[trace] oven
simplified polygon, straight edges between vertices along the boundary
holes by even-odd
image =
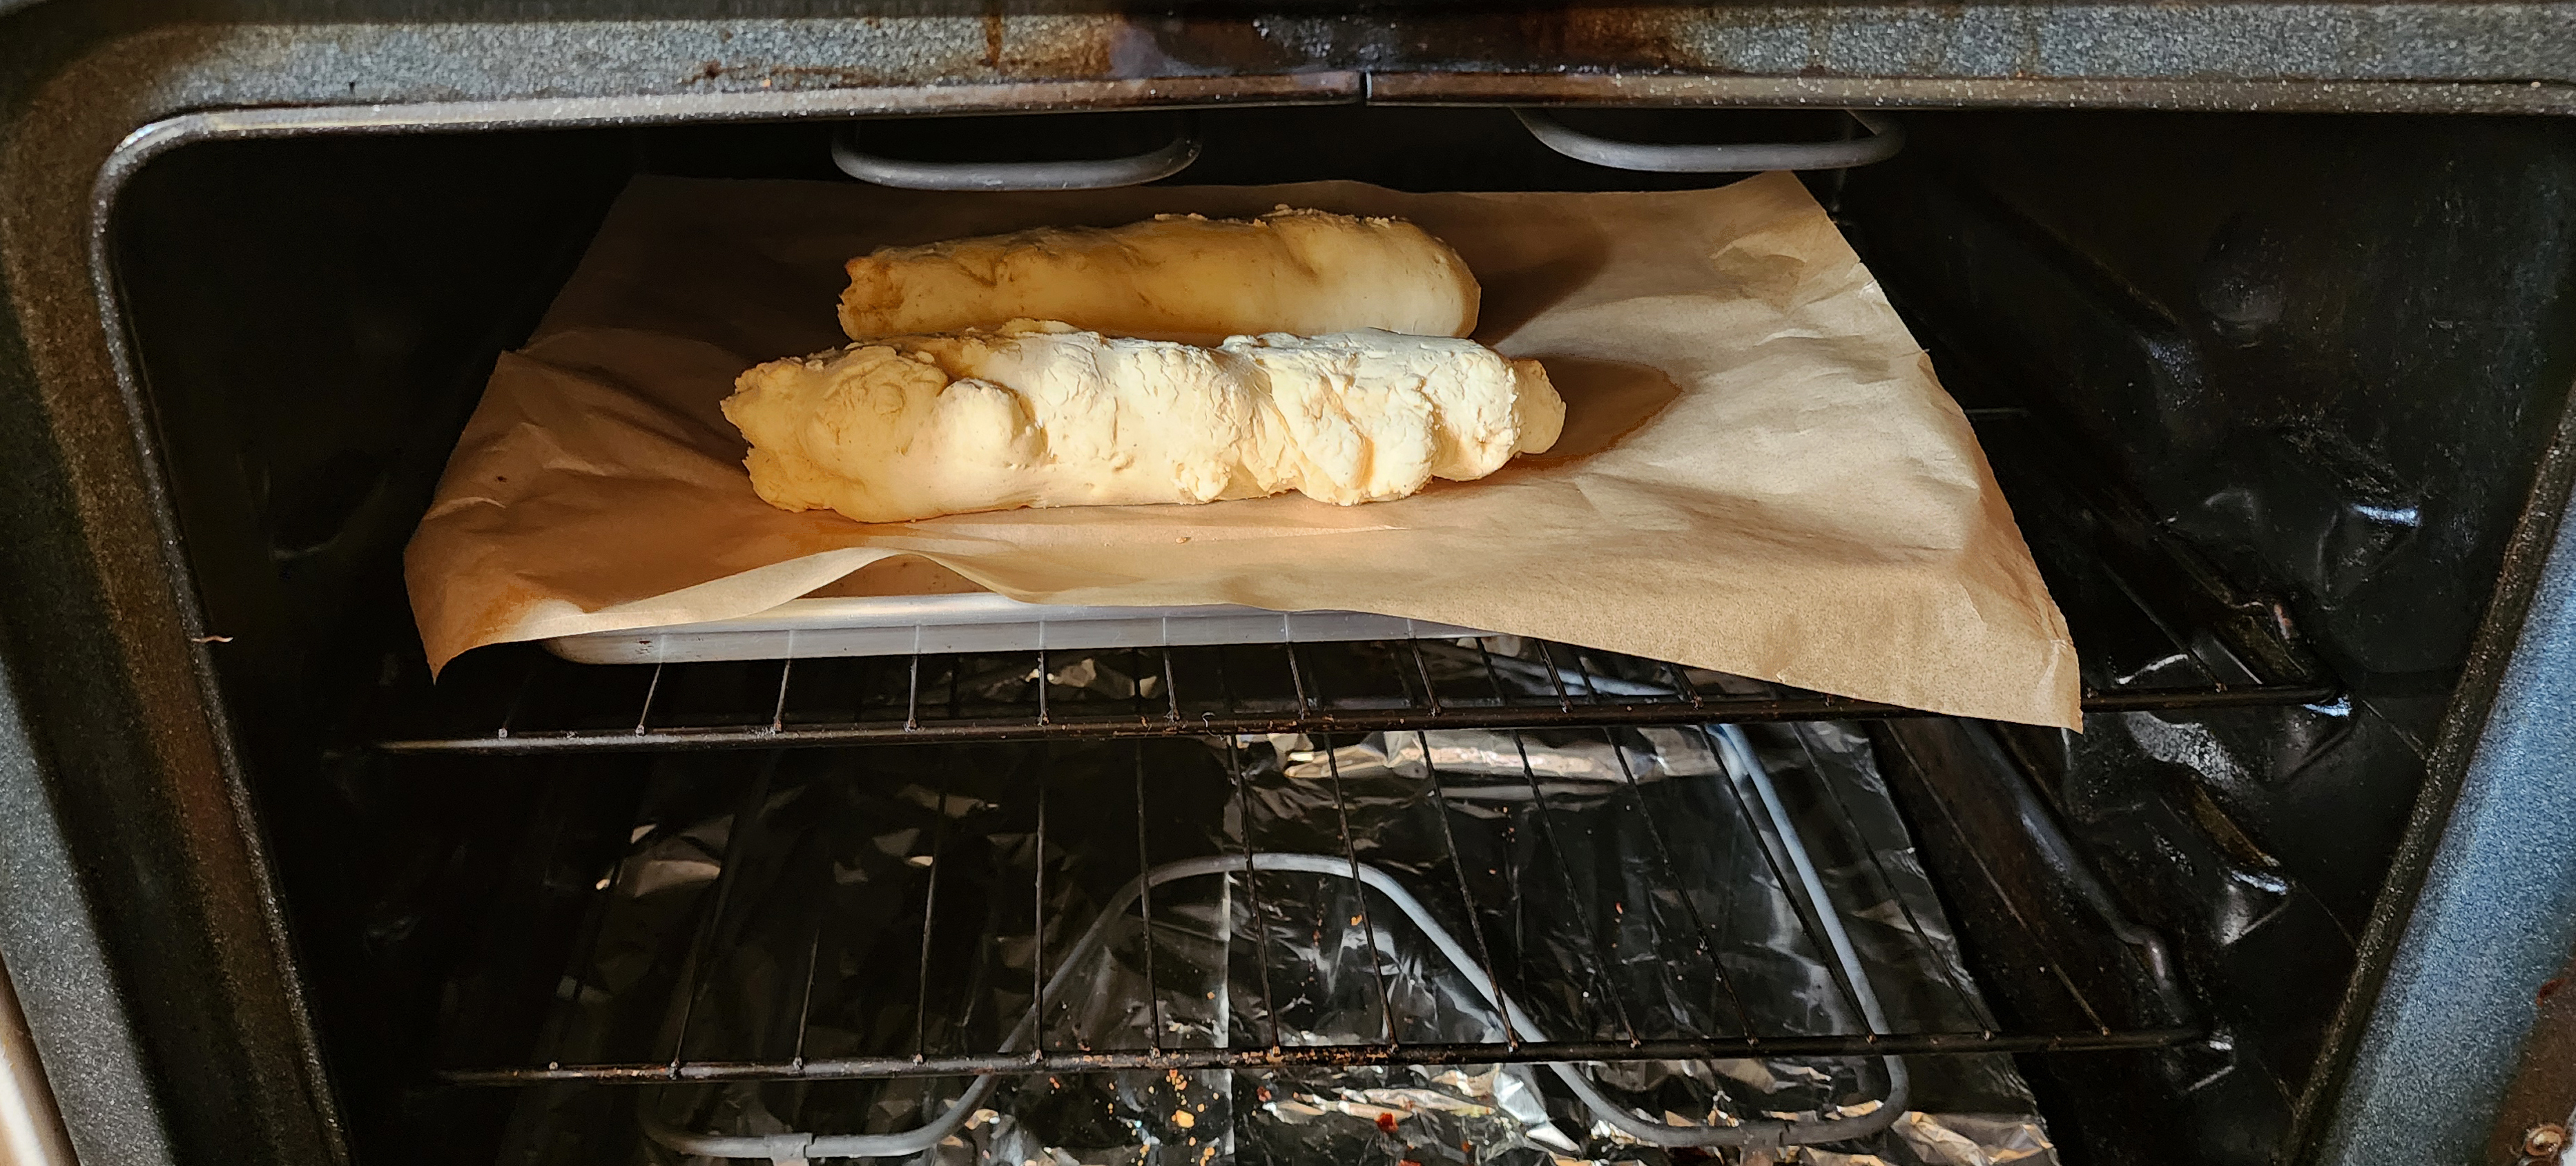
[[[2565,777],[2576,641],[2563,536],[2576,349],[2568,17],[2551,5],[1536,6],[1127,10],[1075,4],[552,8],[477,4],[181,6],[0,3],[1,562],[0,951],[39,1067],[8,1051],[28,1160],[355,1161],[1632,1161],[2505,1162],[2555,1160],[2571,1106],[2551,996],[2576,935],[2575,795]],[[1335,639],[629,664],[574,664],[525,644],[478,648],[432,681],[404,596],[400,555],[497,355],[522,343],[637,176],[890,183],[951,190],[1353,179],[1409,191],[1682,191],[1797,168],[1965,408],[2081,655],[2083,733],[1945,717],[1520,636]]]

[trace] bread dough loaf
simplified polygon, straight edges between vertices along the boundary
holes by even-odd
[[[1253,220],[1211,220],[1195,215],[1167,215],[1117,228],[1041,229],[913,247],[884,248],[846,264],[850,280],[839,307],[843,329],[852,340],[998,326],[1014,318],[1056,320],[1104,333],[1212,343],[1230,335],[1281,332],[1316,335],[1368,329],[1463,338],[1475,329],[1480,291],[1470,269],[1451,248],[1418,227],[1399,219],[1357,217],[1284,207]]]
[[[907,521],[954,513],[1032,506],[1205,502],[1295,491],[1339,504],[1402,498],[1433,478],[1472,479],[1491,473],[1520,451],[1544,451],[1560,434],[1565,407],[1536,361],[1508,359],[1470,341],[1367,331],[1308,338],[1285,334],[1233,337],[1214,349],[1153,340],[1108,338],[1057,323],[1014,321],[1001,329],[896,338],[758,366],[742,374],[723,411],[752,443],[746,463],[759,496],[784,510],[831,509],[862,522]]]

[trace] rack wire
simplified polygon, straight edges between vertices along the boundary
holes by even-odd
[[[1955,976],[1926,979],[1955,1024],[1903,1027],[1884,1024],[1840,933],[1849,909],[1826,899],[1781,799],[1727,756],[1742,730],[1701,724],[1668,736],[1663,747],[1699,751],[1706,764],[1641,776],[1620,728],[1557,731],[1550,748],[1619,759],[1584,784],[1530,764],[1533,731],[1300,738],[1302,777],[1246,763],[1244,740],[1212,737],[1176,753],[1169,742],[1082,743],[1078,761],[1046,741],[984,748],[974,766],[998,782],[972,792],[932,775],[960,772],[958,746],[925,750],[877,783],[901,793],[866,810],[898,885],[872,885],[865,902],[885,915],[873,939],[844,937],[816,911],[792,924],[752,916],[822,901],[847,870],[816,858],[810,838],[772,834],[808,822],[774,750],[752,758],[713,877],[689,923],[669,1001],[651,1038],[584,1039],[581,1000],[649,942],[616,915],[622,868],[605,878],[553,1014],[522,1061],[452,1066],[440,1075],[454,1085],[804,1081],[1103,1071],[1702,1060],[1726,1057],[1846,1057],[2157,1048],[2197,1038],[2191,1017],[2092,989],[2082,967],[2053,971],[2083,1029],[2007,1032]],[[1221,874],[1246,903],[1218,912],[1224,956],[1226,1000],[1179,991],[1156,957],[1158,885],[1182,874]],[[1411,1040],[1423,991],[1380,944],[1406,942],[1403,915],[1445,919],[1458,970],[1501,1007],[1486,1040]],[[1060,984],[1099,952],[1098,933],[1141,916],[1145,1015],[1086,1028]],[[985,928],[952,917],[1010,918],[1036,940],[1025,962],[1026,1012],[998,1017],[940,1004],[958,983],[988,983],[1011,965]],[[1767,945],[1788,943],[1834,971],[1823,1004],[1784,1019],[1779,993],[1741,982]],[[1314,983],[1255,922],[1291,913],[1367,968],[1357,986]],[[712,1037],[700,1032],[712,979],[750,969],[792,1013]],[[1576,858],[1588,838],[1654,877],[1646,893],[1600,902],[1599,872]],[[1302,1026],[1300,1009],[1333,992],[1378,1018],[1373,1035],[1318,1035]],[[1347,886],[1330,894],[1261,869],[1264,857],[1293,852],[1303,864],[1348,864]],[[1232,844],[1175,855],[1169,826],[1232,814],[1242,830]],[[1930,968],[1951,966],[1911,910],[1891,925]],[[1757,884],[1786,899],[1791,915],[1757,920],[1733,896]],[[1673,798],[1700,798],[1732,821],[1726,829],[1675,814]],[[1049,882],[1083,873],[1127,888],[1085,899]],[[1302,791],[1320,810],[1292,822],[1275,813],[1284,791]],[[1719,860],[1743,862],[1757,879],[1685,876]],[[745,936],[763,927],[791,938],[745,957]],[[854,1036],[848,1016],[904,1016]],[[1014,840],[1007,873],[990,858],[993,838]],[[816,1042],[818,1009],[833,1014],[831,1049]],[[1545,1035],[1518,1007],[1553,1007]],[[1525,867],[1495,860],[1498,845],[1531,855]],[[1692,837],[1667,837],[1664,822],[1688,822]],[[1363,755],[1377,758],[1364,776],[1344,772]],[[1468,773],[1453,758],[1473,754],[1488,766]],[[1417,903],[1383,892],[1392,877]],[[638,822],[639,840],[670,823]],[[1354,828],[1363,800],[1375,825]],[[873,953],[850,965],[848,943]],[[971,821],[985,842],[962,844]]]
[[[526,644],[468,652],[433,685],[416,657],[389,660],[362,722],[374,744],[392,752],[509,754],[747,748],[1028,738],[1131,737],[1601,725],[1648,726],[1921,716],[1921,712],[1560,643],[1500,636],[1481,639],[1292,643],[627,665],[573,665]],[[2080,483],[2043,432],[2015,409],[1979,411],[1980,433],[2078,644],[2087,713],[2332,703],[2339,688],[2298,641],[2283,607],[2237,588],[2130,499]]]
[[[1494,636],[1482,639],[1298,643],[612,666],[576,666],[527,647],[460,661],[430,700],[387,699],[377,746],[388,751],[503,754],[670,750],[1065,737],[1175,737],[1311,731],[1385,731],[1585,725],[1670,725],[1923,716],[1922,710],[1846,698],[1547,641]],[[2082,703],[2087,712],[2323,703],[2338,691],[2312,671],[2192,684],[2089,685]]]

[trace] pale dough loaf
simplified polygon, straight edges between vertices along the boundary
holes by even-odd
[[[1436,336],[1467,337],[1476,325],[1480,288],[1465,262],[1445,244],[1408,221],[1362,217],[1284,208],[1252,220],[1213,220],[1194,215],[1167,215],[1117,228],[1048,228],[911,247],[884,248],[846,264],[850,280],[838,311],[844,332],[854,340],[997,326],[1016,318],[1055,320],[1110,334],[1209,342],[1233,335],[1284,332],[1310,336],[1367,329]]]
[[[1472,479],[1494,472],[1519,451],[1545,451],[1561,431],[1565,407],[1536,361],[1508,359],[1468,340],[1365,331],[1308,338],[1284,334],[1232,337],[1216,348],[1103,336],[1057,323],[1014,321],[1001,329],[896,338],[758,366],[742,374],[723,411],[752,443],[746,463],[759,496],[786,510],[831,509],[862,522],[890,522],[1014,507],[1205,502],[1295,491],[1340,505],[1405,497],[1433,478]]]

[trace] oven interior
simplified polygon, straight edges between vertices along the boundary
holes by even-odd
[[[1600,998],[1545,1002],[1547,1037],[1682,1059],[1687,1037],[1855,1065],[1854,1089],[1886,1089],[1855,1015],[1657,1027],[1621,1006],[1673,988],[1623,980],[1643,958],[1705,969],[1682,994],[1727,995],[1707,918],[1667,934],[1594,918],[1603,870],[1800,885],[1782,823],[1829,821],[1815,854],[1909,855],[1946,924],[1909,926],[1967,972],[1979,1001],[1938,1026],[1953,1043],[1903,1058],[1920,1100],[1977,1056],[2011,1056],[2067,1162],[2269,1161],[2296,1148],[2306,1092],[2331,1080],[2338,1003],[2570,376],[2571,164],[2562,126],[2540,119],[2228,114],[1916,111],[1894,160],[1808,178],[1968,409],[2086,658],[2086,733],[1875,714],[1822,729],[1704,722],[1833,716],[1807,696],[1549,645],[1309,645],[1094,659],[903,659],[656,669],[564,666],[521,646],[481,650],[430,683],[403,593],[399,555],[495,357],[524,339],[627,179],[639,173],[841,181],[819,122],[311,138],[188,145],[149,163],[120,194],[109,241],[149,422],[227,719],[276,881],[316,1041],[357,1160],[639,1160],[649,1099],[736,1088],[794,1107],[954,1092],[966,1077],[799,1077],[807,1062],[1008,1053],[1009,1022],[1125,881],[1159,862],[1275,850],[1336,854],[1429,878],[1472,854],[1493,857],[1488,902],[1432,905],[1517,963],[1564,957]],[[1205,152],[1176,184],[1358,179],[1410,190],[1674,190],[1727,178],[1608,170],[1554,155],[1501,109],[1338,106],[1200,110]],[[1235,871],[1214,891],[1168,883],[1142,946],[1247,996],[1261,953],[1184,951],[1248,917],[1291,931],[1291,899],[1373,941],[1405,930],[1390,901],[1331,874]],[[1626,772],[1608,795],[1563,793],[1528,757],[1701,757],[1720,774],[1740,731],[1747,754],[1842,741],[1872,760],[1887,810],[1801,818],[1842,788],[1784,762],[1776,815],[1740,780],[1693,795]],[[887,120],[865,126],[873,149],[922,158],[1105,157],[1158,144],[1175,113]],[[1834,137],[1841,115],[1821,111],[1569,110],[1568,122],[1648,142]],[[1137,1081],[1162,1041],[1206,1055],[1227,1007],[1062,1023]],[[1423,1043],[1382,975],[1312,987],[1380,1019],[1377,1050]],[[1791,895],[1771,937],[1831,971],[1832,907]],[[1238,1110],[1282,1074],[1396,1073],[1386,1062],[1337,1067],[1328,1048],[1286,1068],[1235,1072]],[[804,714],[848,729],[828,748],[758,749],[756,730]],[[1424,709],[1483,709],[1478,728],[1422,734],[1368,726]],[[1164,707],[1222,732],[1117,734],[1104,727]],[[657,914],[610,905],[640,877],[680,878]],[[216,1130],[235,1083],[204,1082],[178,1102]],[[1479,777],[1434,760],[1508,743],[1521,760]],[[1257,1046],[1303,1023],[1276,983]],[[1004,1005],[924,1011],[958,983]],[[1549,991],[1527,967],[1490,973],[1517,997]],[[1456,829],[1556,834],[1536,842],[1459,841]],[[625,1076],[562,1071],[574,1046]],[[1298,1159],[1250,1134],[1228,1156]],[[1158,1161],[1217,1152],[1173,1136]],[[665,842],[688,853],[656,867],[636,855]],[[1641,1149],[1642,1161],[1688,1161],[1708,1151]],[[1747,865],[1683,875],[1716,853]]]

